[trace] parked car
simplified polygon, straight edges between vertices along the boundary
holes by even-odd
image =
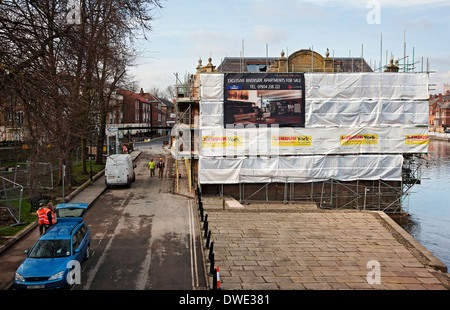
[[[105,167],[105,183],[107,187],[112,186],[130,185],[135,179],[135,175],[134,168],[137,166],[132,163],[130,155],[126,154],[113,154],[115,155],[110,155],[107,159]]]
[[[91,237],[90,230],[83,220],[83,216],[88,207],[88,204],[80,203],[66,203],[60,204],[56,207],[56,213],[57,223],[52,226],[47,232],[40,237],[30,250],[25,251],[27,256],[16,271],[14,279],[14,289],[53,289],[68,288],[75,282],[76,272],[81,272],[73,268],[79,267],[82,261],[89,258]]]
[[[447,128],[443,131],[446,133],[450,133],[450,128]]]

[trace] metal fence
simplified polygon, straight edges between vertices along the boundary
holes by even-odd
[[[0,223],[2,227],[0,229],[4,229],[10,227],[22,224],[21,219],[21,213],[23,197],[23,191],[24,187],[21,185],[4,177],[0,176],[0,182],[1,186],[0,193]]]

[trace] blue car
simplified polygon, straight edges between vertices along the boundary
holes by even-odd
[[[33,246],[30,251],[25,251],[27,256],[15,273],[14,284],[14,289],[52,289],[69,288],[79,280],[81,271],[80,266],[82,261],[89,258],[91,236],[89,228],[83,221],[83,216],[88,207],[88,204],[78,203],[59,204],[56,208],[56,214],[57,222],[43,235],[38,240]]]

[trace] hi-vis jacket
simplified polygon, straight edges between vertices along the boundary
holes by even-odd
[[[38,220],[39,224],[44,224],[49,225],[50,223],[48,218],[48,214],[50,211],[51,215],[51,219],[52,223],[50,224],[55,224],[55,217],[52,210],[46,207],[45,207],[38,210],[37,211]]]

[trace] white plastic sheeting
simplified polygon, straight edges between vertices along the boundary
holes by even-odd
[[[217,127],[224,128],[224,108],[223,101],[219,101],[201,100],[200,103],[200,123],[199,127],[202,128],[213,127]]]
[[[354,101],[347,99],[343,100],[329,99],[324,100],[314,99],[307,99],[305,111],[305,127],[339,127],[398,126],[407,127],[405,126],[428,125],[429,108],[427,100],[418,101],[406,100],[368,100]]]
[[[210,74],[200,74],[201,85],[200,87],[202,100],[215,101],[223,101],[224,95],[224,75],[222,74],[208,73]]]
[[[305,127],[355,127],[378,126],[412,126],[428,124],[428,75],[424,73],[343,73],[336,74],[324,73],[305,73],[305,80]],[[223,113],[224,87],[223,74],[201,74],[201,93],[202,99],[200,103],[200,128],[223,126]]]
[[[428,151],[428,75],[420,73],[305,73],[305,128],[224,128],[224,74],[201,74],[201,92],[199,130],[196,134],[200,136],[198,148],[200,153],[199,170],[199,180],[201,184],[226,184],[272,182],[309,182],[333,179],[342,181],[373,180],[400,181],[402,173],[403,153],[423,153]]]
[[[199,162],[199,180],[201,184],[236,184],[240,183],[293,182],[297,183],[306,182],[318,182],[333,179],[341,181],[354,181],[359,179],[372,180],[401,181],[403,155],[357,155],[335,156],[311,156],[282,157],[272,158],[222,158],[218,159],[202,157]]]
[[[393,100],[397,99],[406,100],[428,100],[428,74],[424,73],[391,73],[338,73],[334,74],[328,73],[305,73],[305,93],[307,99],[320,99],[324,100],[329,99],[358,100],[356,101],[378,99]]]

